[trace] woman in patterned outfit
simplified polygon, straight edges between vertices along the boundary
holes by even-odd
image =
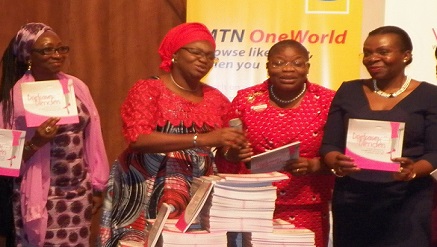
[[[105,187],[109,174],[109,168],[101,134],[99,116],[87,87],[80,79],[60,72],[70,48],[64,45],[56,33],[47,25],[40,23],[28,23],[21,28],[10,44],[3,57],[3,78],[1,83],[3,127],[26,131],[26,141],[23,153],[23,162],[20,176],[15,180],[13,206],[16,235],[16,246],[90,246],[90,228],[93,215],[102,204],[102,191]],[[24,82],[54,80],[66,81],[71,79],[73,83],[79,115],[79,122],[75,124],[56,125],[60,118],[50,118],[37,127],[27,127],[22,99],[21,86]]]
[[[242,150],[237,158],[237,151],[232,149],[216,160],[219,172],[234,173],[250,173],[243,163],[237,164],[228,161],[240,159],[244,162],[248,162],[251,155],[257,154],[297,141],[301,141],[300,158],[286,167],[284,173],[288,175],[291,179],[276,183],[277,189],[277,197],[274,217],[286,220],[298,227],[305,227],[315,232],[317,247],[327,246],[329,229],[329,204],[333,179],[325,170],[319,158],[319,150],[323,134],[323,129],[327,116],[330,103],[334,95],[333,91],[309,82],[307,76],[309,69],[309,54],[305,47],[295,40],[283,40],[272,46],[269,52],[267,66],[269,78],[262,83],[239,91],[237,95],[232,102],[232,108],[226,119],[238,118],[242,120],[248,142],[252,145]]]
[[[175,207],[169,218],[179,217],[190,200],[190,188],[193,177],[213,174],[213,154],[211,148],[226,145],[244,145],[244,136],[242,132],[231,128],[222,128],[224,124],[222,117],[229,109],[230,101],[216,89],[199,81],[211,70],[215,60],[215,42],[210,32],[202,23],[184,23],[170,30],[163,39],[159,51],[162,61],[160,68],[165,72],[161,76],[138,81],[130,90],[121,110],[124,134],[129,143],[129,147],[121,156],[112,170],[108,195],[105,201],[102,226],[102,241],[105,246],[115,246],[119,240],[130,240],[145,241],[144,230],[145,226],[144,219],[155,218],[162,203],[168,203]]]

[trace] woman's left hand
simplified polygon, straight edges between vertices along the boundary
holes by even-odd
[[[408,158],[402,157],[400,158],[396,158],[392,159],[392,161],[397,162],[399,162],[401,167],[400,168],[399,172],[395,172],[393,175],[395,180],[402,181],[409,181],[415,178],[416,176],[416,174],[414,170],[414,161]]]

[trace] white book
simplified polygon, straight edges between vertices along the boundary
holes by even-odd
[[[219,184],[233,186],[237,187],[241,186],[242,187],[259,187],[264,186],[271,185],[271,183],[289,179],[288,175],[275,171],[271,172],[250,174],[234,174],[220,173],[217,175],[223,179],[216,182]]]
[[[76,99],[75,96],[73,83],[71,79],[68,80],[54,80],[30,82],[25,82],[21,84],[22,96],[25,113],[26,126],[31,127],[39,126],[44,121],[51,117],[59,117],[60,121],[57,123],[58,125],[65,124],[79,123]]]
[[[226,186],[219,184],[214,184],[213,195],[217,195],[228,198],[233,198],[243,200],[260,200],[258,201],[267,200],[271,200],[276,199],[276,187],[271,185],[262,187],[234,187]]]
[[[147,247],[152,247],[156,246],[157,243],[165,225],[167,221],[169,215],[173,210],[174,212],[174,208],[173,206],[166,203],[163,203],[160,208],[157,216],[149,232],[148,231],[147,242]]]
[[[221,207],[237,208],[248,209],[259,209],[270,208],[275,207],[275,200],[273,199],[268,200],[264,200],[261,204],[260,201],[254,200],[243,200],[235,198],[228,198],[217,195],[212,196],[212,202],[211,202],[214,206]]]
[[[210,194],[214,184],[212,180],[202,180],[198,186],[198,179],[196,185],[198,187],[184,211],[177,221],[176,226],[181,232],[186,232],[190,226],[199,214],[203,207],[207,199]]]
[[[349,119],[345,154],[353,158],[355,163],[359,168],[364,169],[385,171],[398,172],[400,168],[400,163],[392,161],[392,158],[402,157],[402,151],[405,127],[405,123],[401,122],[395,122],[374,120],[358,119]]]
[[[25,140],[25,136],[26,132],[24,131],[5,129],[0,129],[0,175],[7,176],[18,177],[20,173],[20,169],[22,160],[22,157]]]
[[[300,142],[298,141],[279,147],[275,149],[269,150],[263,153],[258,154],[251,157],[250,165],[250,169],[252,173],[261,173],[277,171],[281,171],[288,161],[298,159],[299,155]]]

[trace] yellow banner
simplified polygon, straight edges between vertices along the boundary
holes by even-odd
[[[220,60],[205,79],[207,83],[218,88],[231,99],[236,95],[237,90],[259,83],[267,79],[266,66],[267,56],[269,48],[278,41],[286,39],[293,39],[301,42],[310,52],[312,56],[310,60],[311,66],[309,76],[310,81],[336,90],[342,82],[360,77],[362,37],[363,1],[359,0],[261,0],[187,0],[187,22],[202,22],[210,29],[217,43],[216,55]]]

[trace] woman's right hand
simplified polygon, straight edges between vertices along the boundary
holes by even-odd
[[[335,175],[340,176],[345,176],[351,173],[354,173],[360,171],[361,169],[356,166],[353,159],[350,157],[341,153],[337,152],[331,152],[333,153],[328,153],[325,157],[325,162],[333,169],[331,169]]]
[[[223,128],[214,130],[210,132],[199,135],[199,143],[203,146],[219,147],[224,146],[228,146],[235,149],[240,149],[246,146],[247,141],[245,135],[243,131],[228,127],[229,128]]]
[[[59,127],[56,125],[58,121],[59,122],[60,118],[56,117],[51,117],[39,125],[36,130],[34,135],[31,139],[30,142],[34,145],[38,147],[41,147],[52,140],[56,135]]]

